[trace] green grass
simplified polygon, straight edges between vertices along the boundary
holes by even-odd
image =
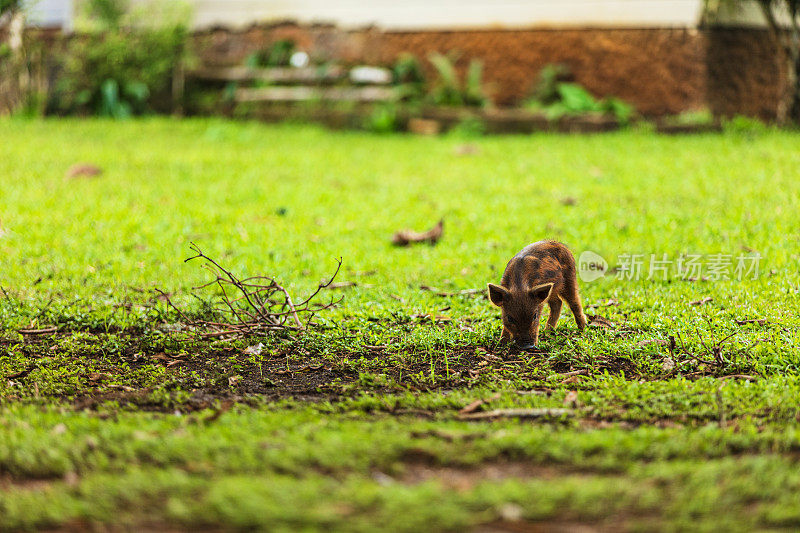
[[[520,521],[555,527],[591,524],[613,529],[713,530],[798,529],[798,451],[800,447],[800,312],[798,133],[741,128],[719,135],[668,137],[633,131],[591,136],[542,135],[486,138],[379,136],[294,125],[271,126],[210,120],[151,119],[142,121],[0,121],[0,530],[83,527],[366,530],[455,530]],[[682,254],[762,254],[758,279],[684,281],[671,269],[669,279],[616,280],[616,274],[579,286],[588,312],[613,323],[578,333],[566,308],[556,333],[545,333],[538,353],[518,354],[499,344],[499,311],[480,295],[440,297],[420,285],[451,292],[497,283],[507,260],[525,244],[544,238],[561,239],[577,254],[590,249],[620,267],[622,254],[643,254],[645,278],[650,254],[675,260]],[[197,339],[153,290],[162,289],[193,316],[206,316],[215,291],[192,292],[210,276],[197,262],[184,263],[191,241],[236,273],[274,275],[295,297],[310,293],[343,260],[340,280],[357,286],[323,293],[324,302],[344,296],[337,308],[319,314],[317,327],[306,334],[211,342]],[[479,409],[567,407],[569,414],[538,420],[460,421],[457,411],[479,397],[487,401]],[[391,235],[401,228],[424,229],[445,218],[445,236],[436,246],[392,247]],[[103,167],[102,177],[66,180],[66,169],[83,161]],[[21,335],[18,328],[58,327],[56,335]],[[246,354],[244,348],[262,342],[261,354]],[[475,144],[476,152],[461,156],[464,143]],[[583,370],[576,379],[562,373]]]

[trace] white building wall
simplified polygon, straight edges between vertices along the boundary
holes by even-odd
[[[288,19],[306,23],[319,22],[333,23],[346,28],[373,25],[392,30],[555,27],[694,27],[700,22],[703,0],[505,0],[495,2],[488,0],[190,0],[195,9],[195,27],[219,25],[235,27],[247,26],[255,22],[268,22]]]
[[[385,29],[394,30],[572,27],[648,28],[653,27],[695,27],[700,23],[704,2],[700,0],[502,0],[498,1],[484,0],[179,0],[187,3],[193,7],[195,28],[204,28],[217,25],[238,28],[258,23],[286,20],[295,20],[302,23],[331,23],[347,28],[375,25]],[[82,0],[25,0],[28,24],[47,27],[60,26],[70,31],[74,25],[75,5]],[[752,1],[745,5],[721,2],[716,18],[718,22],[736,25],[763,26],[764,20],[756,3]],[[132,3],[161,2],[169,0],[132,0]]]
[[[73,28],[74,13],[72,0],[25,0],[24,5],[26,24],[34,26],[63,28],[69,31]]]

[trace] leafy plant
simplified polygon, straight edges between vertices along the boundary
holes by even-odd
[[[537,83],[533,93],[533,97],[536,101],[546,105],[553,104],[559,100],[558,86],[560,82],[568,81],[569,77],[569,69],[565,65],[559,64],[548,64],[541,69]]]
[[[634,110],[632,106],[617,98],[597,99],[585,88],[578,83],[559,81],[568,75],[566,67],[558,65],[548,65],[542,69],[533,97],[526,104],[527,108],[544,112],[549,119],[555,119],[565,116],[572,116],[590,114],[604,114],[612,116],[622,123],[627,123],[633,114]]]
[[[425,94],[426,79],[421,66],[417,58],[410,54],[401,54],[392,68],[393,79],[393,83],[396,87],[401,100],[414,102],[422,100]]]
[[[114,30],[122,25],[123,18],[129,9],[129,5],[128,0],[89,0],[84,5],[85,16],[94,21],[106,30]]]
[[[171,85],[174,73],[186,57],[186,42],[188,35],[188,12],[176,10],[169,16],[168,10],[176,8],[177,2],[153,4],[149,10],[132,11],[125,0],[92,0],[86,4],[82,22],[82,34],[71,40],[66,55],[63,74],[59,80],[49,105],[51,111],[63,113],[92,113],[121,119],[153,110],[167,111],[170,107],[163,102],[171,102]],[[160,10],[164,16],[153,16],[152,9]]]
[[[22,7],[22,0],[0,0],[0,15],[4,14],[4,13],[19,9]]]
[[[438,79],[430,94],[431,98],[435,104],[445,106],[465,106],[484,107],[488,101],[483,89],[482,78],[482,63],[475,59],[471,60],[468,67],[466,78],[463,83],[458,74],[453,61],[448,57],[438,53],[434,53],[429,56],[429,60],[437,71]]]
[[[296,50],[296,45],[294,41],[289,39],[283,39],[273,43],[269,48],[251,53],[245,60],[245,65],[250,68],[269,67],[282,67],[289,66],[291,56]]]
[[[366,119],[365,124],[366,129],[378,133],[389,133],[399,130],[399,120],[397,106],[391,103],[386,103],[376,107]]]
[[[431,92],[431,96],[434,102],[439,105],[452,106],[459,106],[464,104],[462,96],[460,80],[459,79],[453,63],[448,57],[438,53],[434,53],[429,56],[430,61],[436,70],[438,75],[438,79],[435,86]]]
[[[681,126],[690,125],[706,125],[713,124],[715,119],[713,113],[708,109],[685,111],[676,115],[668,116],[663,119],[663,123],[671,125]]]
[[[620,122],[624,124],[629,123],[635,111],[633,106],[617,98],[611,97],[606,99],[602,102],[605,112],[612,115]]]
[[[723,122],[724,132],[748,136],[752,136],[764,134],[769,130],[768,126],[761,121],[757,119],[740,115],[738,115]]]
[[[149,89],[145,84],[138,82],[131,82],[122,87],[121,91],[118,83],[114,79],[109,79],[104,82],[101,87],[101,97],[98,109],[98,115],[121,119],[129,118],[135,111],[140,112],[144,108],[149,93]]]
[[[479,117],[468,117],[458,122],[447,134],[453,137],[466,138],[471,138],[480,137],[486,134],[486,125]]]
[[[483,66],[481,61],[472,59],[469,64],[466,77],[464,89],[464,101],[467,106],[483,107],[487,101],[483,88],[482,76],[483,70]]]

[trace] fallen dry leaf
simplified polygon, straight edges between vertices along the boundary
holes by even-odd
[[[103,171],[101,168],[95,165],[86,163],[81,163],[74,165],[68,169],[65,175],[66,179],[87,178],[96,177],[101,175]]]
[[[607,299],[609,300],[588,305],[587,308],[594,308],[603,307],[614,306],[618,306],[619,304],[618,300],[614,299]]]
[[[136,389],[133,387],[117,384],[112,384],[108,386],[110,387],[109,388],[121,390],[125,392],[134,392]]]
[[[412,317],[421,321],[424,320],[431,320],[437,322],[448,322],[452,321],[452,318],[444,315],[435,315],[431,313],[426,314],[418,314],[412,315]]]
[[[582,375],[587,375],[589,370],[585,369],[580,369],[578,370],[572,371],[564,373],[558,374],[563,378],[565,378],[573,376]]]
[[[451,292],[443,291],[427,285],[420,285],[420,290],[427,291],[431,292],[438,296],[445,297],[459,296],[474,295],[482,295],[488,298],[488,294],[486,289],[468,289]]]
[[[755,319],[737,320],[735,321],[737,325],[743,325],[747,324],[756,323],[759,325],[763,325],[767,323],[767,319]]]
[[[20,329],[16,330],[21,334],[26,335],[45,335],[54,333],[58,330],[57,326],[51,326],[38,329]]]
[[[696,306],[703,305],[712,301],[713,301],[713,297],[706,297],[699,300],[694,301],[690,302],[690,305]]]
[[[755,381],[758,379],[757,376],[748,375],[746,374],[735,374],[731,375],[724,376],[720,379],[739,379],[749,381]]]
[[[614,327],[613,323],[607,319],[598,315],[587,315],[590,320],[588,325],[591,327],[595,327],[606,328],[610,329]]]
[[[478,410],[482,406],[500,398],[500,394],[495,394],[487,400],[481,399],[476,400],[472,402],[460,410],[459,413],[460,415],[464,415],[472,413]]]
[[[407,125],[409,132],[421,135],[430,135],[428,136],[437,135],[441,130],[441,124],[437,120],[418,118],[411,118]]]
[[[438,222],[438,224],[427,232],[418,232],[408,229],[397,232],[392,239],[392,243],[398,246],[406,246],[412,243],[416,243],[427,242],[434,245],[443,235],[443,219]]]
[[[64,483],[69,487],[73,488],[77,486],[80,481],[79,477],[76,472],[70,470],[64,473],[63,479]]]
[[[455,147],[454,151],[455,155],[462,156],[468,155],[472,155],[480,153],[480,149],[477,145],[473,144],[463,144]]]
[[[464,420],[473,420],[499,418],[541,418],[567,416],[574,414],[573,409],[559,408],[534,408],[532,409],[500,409],[484,412],[461,415],[458,417]]]
[[[342,282],[335,282],[328,285],[327,289],[338,289],[349,288],[358,286],[358,282],[348,281],[344,281]]]
[[[562,404],[573,407],[577,405],[577,401],[578,395],[577,391],[569,391],[566,395]]]
[[[172,295],[173,297],[173,293],[161,293],[156,296],[156,300],[162,302],[167,302]]]
[[[663,339],[647,339],[641,341],[637,343],[637,346],[640,347],[652,344],[666,345],[669,342]]]
[[[34,364],[18,372],[6,375],[5,377],[10,380],[21,378],[25,377],[38,367]]]
[[[512,503],[504,503],[500,508],[499,513],[502,520],[506,522],[513,523],[518,522],[522,520],[524,516],[524,509],[520,506],[516,504]]]
[[[247,355],[260,355],[264,346],[263,343],[259,343],[256,345],[251,345],[244,349],[243,353]]]

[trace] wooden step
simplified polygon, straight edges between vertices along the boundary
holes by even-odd
[[[336,66],[316,68],[312,67],[300,68],[259,68],[237,67],[215,68],[203,68],[192,71],[189,76],[193,78],[212,81],[245,82],[261,81],[271,83],[312,83],[331,82],[341,80],[347,76],[346,69]]]
[[[292,87],[241,88],[235,92],[235,102],[294,102],[319,100],[324,101],[340,101],[371,102],[392,101],[397,99],[398,93],[394,88],[369,86],[365,87],[309,87],[300,86]]]

